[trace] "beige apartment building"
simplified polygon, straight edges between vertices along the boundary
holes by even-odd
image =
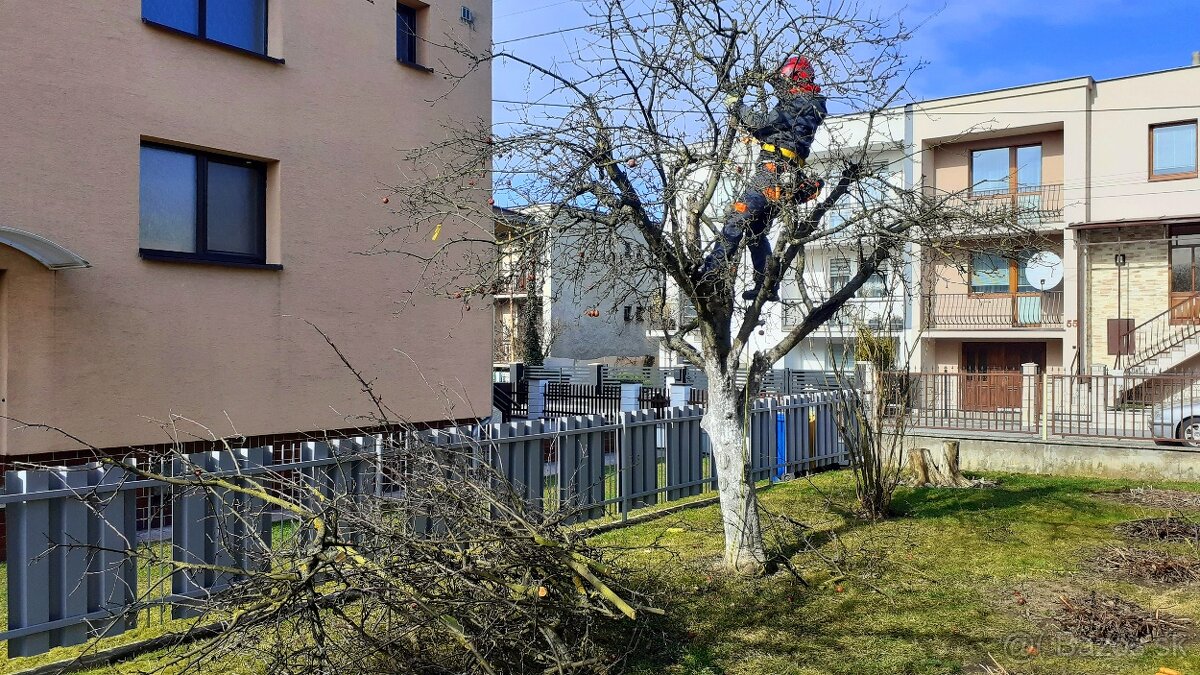
[[[1035,362],[1040,368],[1085,373],[1097,366],[1174,368],[1200,349],[1180,349],[1178,338],[1200,321],[1196,248],[1200,248],[1200,179],[1196,178],[1197,120],[1200,116],[1200,64],[1171,70],[1106,80],[1083,77],[923,102],[908,107],[908,136],[912,145],[911,175],[933,195],[960,195],[973,209],[1012,209],[1026,232],[1019,238],[982,235],[937,252],[925,251],[915,271],[922,284],[913,339],[919,339],[918,365],[923,371],[1008,371]],[[1119,363],[1117,351],[1128,352]]]
[[[490,72],[485,66],[455,89],[433,68],[456,70],[457,55],[436,45],[450,36],[482,52],[491,44],[490,3],[479,0],[428,5],[414,0],[341,3],[326,2],[153,0],[121,2],[0,2],[0,416],[0,453],[11,459],[75,450],[80,444],[59,434],[22,427],[21,422],[55,425],[101,448],[169,442],[160,422],[176,414],[182,441],[207,434],[259,436],[360,427],[374,408],[354,376],[307,321],[323,329],[393,411],[411,421],[435,423],[486,416],[490,411],[491,309],[422,293],[422,269],[398,256],[361,256],[379,241],[376,231],[398,222],[381,199],[386,185],[400,181],[401,149],[445,138],[450,114],[473,122],[490,120]],[[474,23],[464,21],[462,4],[473,10]]]

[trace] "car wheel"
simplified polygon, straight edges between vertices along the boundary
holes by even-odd
[[[1181,422],[1177,436],[1186,445],[1194,447],[1200,447],[1200,417],[1190,417]]]

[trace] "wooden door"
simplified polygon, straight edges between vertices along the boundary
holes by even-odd
[[[1042,342],[1008,343],[963,343],[961,402],[961,409],[971,411],[990,411],[1021,408],[1022,379],[1021,368],[1024,363],[1036,363],[1044,372],[1046,359],[1046,344]]]

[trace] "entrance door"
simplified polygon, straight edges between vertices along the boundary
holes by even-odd
[[[1021,405],[1021,366],[1025,363],[1037,363],[1040,370],[1044,370],[1046,361],[1046,344],[1042,342],[1015,342],[1011,343],[963,343],[962,369],[966,374],[963,378],[961,406],[963,410],[976,411],[992,411],[1004,409],[1019,409]]]

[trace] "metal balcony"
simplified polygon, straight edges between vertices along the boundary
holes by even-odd
[[[1063,324],[1063,293],[1059,291],[1009,294],[931,294],[924,296],[924,326],[929,329],[1019,328],[1061,328]]]

